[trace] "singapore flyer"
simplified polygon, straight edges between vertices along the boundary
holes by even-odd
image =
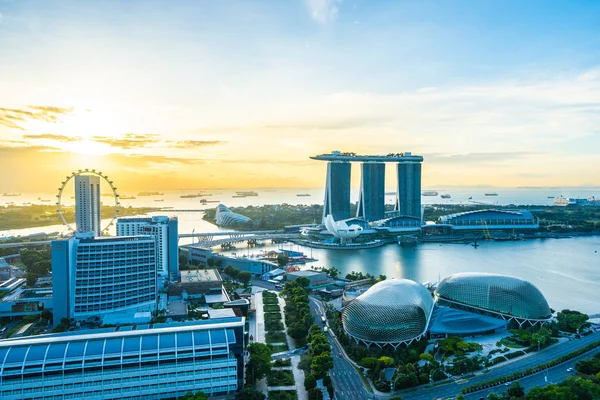
[[[67,222],[64,214],[62,201],[64,192],[69,182],[71,182],[76,176],[90,175],[99,177],[110,187],[114,200],[114,211],[110,220],[106,226],[102,228],[102,232],[106,231],[115,221],[118,215],[120,206],[119,195],[116,188],[111,180],[103,173],[94,169],[86,169],[70,173],[62,183],[58,190],[56,206],[57,204],[57,211],[64,226],[68,228],[72,232],[77,232],[76,228]]]

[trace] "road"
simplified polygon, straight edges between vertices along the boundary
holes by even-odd
[[[519,383],[528,390],[536,386],[544,386],[551,383],[559,383],[565,380],[570,376],[572,376],[576,373],[567,371],[568,368],[574,368],[576,362],[582,359],[591,357],[600,351],[600,349],[597,348],[566,362],[538,373],[519,379]],[[488,394],[493,393],[500,394],[508,388],[504,385],[488,389],[465,395],[465,399],[475,399],[486,398]]]
[[[550,361],[574,351],[600,339],[600,331],[579,339],[557,344],[519,360],[513,360],[505,364],[492,369],[488,373],[475,376],[458,384],[454,382],[434,387],[421,387],[413,391],[397,392],[404,400],[429,400],[433,398],[448,398],[453,397],[460,393],[462,388],[474,384],[509,375],[516,372],[525,370]],[[376,396],[366,391],[357,372],[351,364],[341,355],[341,351],[336,342],[328,334],[328,339],[332,347],[334,362],[334,369],[330,372],[338,398],[342,400],[361,400],[375,397],[382,398],[391,396]],[[589,357],[600,350],[597,349],[548,370],[548,378],[547,383],[543,372],[521,379],[520,383],[527,388],[544,385],[553,382],[559,383],[568,376],[567,368],[572,367],[578,359]],[[311,314],[314,316],[316,325],[322,326],[321,316],[325,314],[322,304],[311,296],[310,301]],[[506,386],[497,387],[465,396],[469,399],[476,399],[483,397],[492,392],[503,392]]]
[[[366,391],[357,373],[354,368],[342,355],[341,351],[336,342],[329,333],[326,336],[332,348],[333,363],[334,367],[329,374],[331,376],[337,400],[363,400],[372,398],[372,394]],[[325,313],[323,306],[319,301],[311,297],[309,304],[311,312],[317,325],[322,326],[322,317]]]
[[[406,393],[400,393],[402,398],[407,400],[428,399],[440,397],[445,398],[452,397],[461,392],[461,388],[477,383],[483,382],[524,370],[548,362],[585,346],[600,339],[600,332],[596,332],[577,340],[561,343],[519,360],[515,360],[503,365],[496,367],[486,374],[479,375],[460,384],[453,382],[433,388],[419,388],[418,392]],[[538,379],[538,384],[542,385],[545,383],[543,377]],[[566,370],[565,363],[555,368],[562,368]],[[469,398],[477,398],[486,396],[479,395],[478,397],[474,396]],[[527,377],[520,380],[526,382]],[[555,381],[560,382],[557,378]],[[504,388],[497,391],[502,391]]]

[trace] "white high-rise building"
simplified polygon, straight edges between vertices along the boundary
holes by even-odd
[[[97,236],[101,235],[100,197],[100,179],[98,176],[84,175],[75,176],[75,200],[76,222],[76,227],[78,232],[93,232]]]
[[[126,236],[146,235],[153,236],[156,241],[156,263],[158,275],[164,277],[168,276],[170,272],[178,272],[178,222],[177,218],[171,218],[164,216],[154,216],[146,218],[133,217],[125,218],[118,218],[116,226],[117,237]]]

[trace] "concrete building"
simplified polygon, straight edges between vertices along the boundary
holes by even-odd
[[[369,222],[383,219],[385,214],[385,164],[382,162],[365,162],[361,164],[361,181],[356,218],[362,218]]]
[[[350,191],[351,163],[343,161],[330,161],[327,165],[327,173],[322,223],[325,223],[327,215],[331,214],[336,221],[350,218]]]
[[[94,232],[95,236],[100,236],[101,234],[100,195],[100,179],[98,176],[84,175],[75,175],[75,200],[76,222],[76,228],[78,232]]]
[[[299,271],[291,272],[287,274],[287,281],[293,281],[300,277],[304,277],[308,279],[310,283],[308,287],[312,289],[325,286],[330,284],[327,274],[324,272],[309,270],[303,270]]]
[[[183,323],[139,325],[134,329],[130,327],[100,329],[11,339],[0,341],[0,397],[4,400],[47,399],[172,399],[181,397],[190,392],[202,391],[210,396],[232,394],[244,385],[244,366],[243,359],[245,318],[233,316]]]
[[[451,226],[452,230],[456,232],[489,231],[501,230],[513,232],[537,230],[539,226],[534,216],[529,211],[521,210],[502,210],[489,209],[485,210],[468,211],[442,216],[438,218],[438,224],[443,224]]]
[[[167,276],[171,273],[177,273],[179,260],[178,255],[178,221],[176,217],[156,216],[145,218],[118,218],[116,226],[117,236],[129,236],[146,235],[153,236],[156,240],[157,268],[159,276]]]
[[[25,289],[22,287],[16,287],[0,299],[0,318],[9,317],[7,318],[18,317],[23,317],[29,315],[34,315],[39,316],[41,311],[45,309],[53,309],[53,291],[49,288],[43,288]]]
[[[181,271],[181,282],[179,286],[184,290],[185,290],[190,298],[199,297],[210,294],[222,294],[222,279],[217,269],[208,269],[206,270],[193,270]]]
[[[120,314],[125,322],[139,312],[155,312],[157,299],[157,279],[155,238],[151,236],[119,237],[94,237],[90,234],[78,234],[74,237],[66,240],[57,240],[52,242],[52,281],[54,296],[54,325],[58,325],[62,318],[73,318],[77,320],[85,320],[91,317],[103,317],[110,314]]]
[[[211,249],[206,248],[199,245],[191,245],[186,247],[188,250],[188,258],[190,262],[194,261],[205,264],[209,258],[213,258],[215,261],[220,260],[222,267],[229,265],[241,271],[247,271],[255,276],[262,277],[265,273],[277,268],[279,266],[273,262],[242,257],[230,257],[217,253],[213,253]]]
[[[398,186],[396,200],[395,209],[401,216],[411,216],[421,219],[421,161],[408,161],[406,162],[399,162],[397,165]]]

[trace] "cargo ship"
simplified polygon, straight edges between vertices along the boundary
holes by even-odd
[[[300,193],[295,196],[299,197],[310,197],[311,195],[307,193]]]
[[[137,196],[149,196],[164,195],[164,193],[158,192],[141,192],[137,194],[139,195]]]
[[[422,196],[438,196],[438,192],[436,191],[424,191],[423,193],[422,191]]]
[[[498,196],[498,194],[494,192],[490,193],[485,193],[485,196]]]
[[[17,197],[21,195],[21,193],[3,193],[2,197]]]
[[[442,194],[441,197],[442,198],[446,199],[451,198],[451,195],[449,194]]]

